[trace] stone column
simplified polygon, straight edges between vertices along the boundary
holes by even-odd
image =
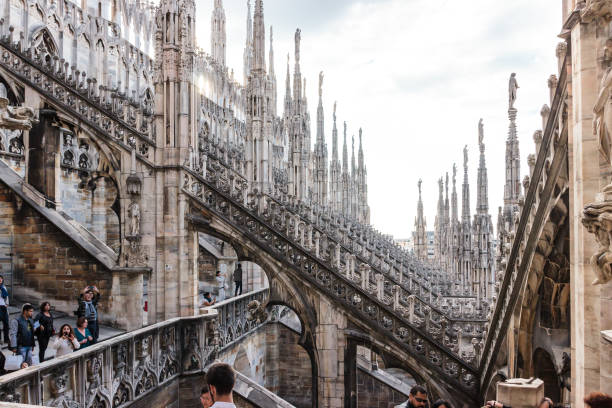
[[[598,93],[597,52],[596,22],[580,22],[571,29],[571,51],[572,55],[570,99],[568,105],[568,150],[570,182],[570,250],[571,322],[571,371],[572,407],[584,408],[584,395],[600,387],[599,349],[600,345],[600,306],[599,302],[600,288],[591,284],[596,276],[590,261],[596,247],[595,239],[581,224],[583,207],[588,203],[593,202],[600,188],[600,171],[598,162],[595,158],[599,157],[598,142],[593,130],[593,111]]]
[[[344,406],[344,377],[345,373],[344,364],[346,341],[344,334],[344,330],[347,325],[346,318],[343,312],[335,307],[324,298],[320,298],[318,308],[318,320],[319,324],[316,328],[316,343],[319,363],[318,382],[319,407],[339,408]]]

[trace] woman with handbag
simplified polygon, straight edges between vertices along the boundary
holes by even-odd
[[[71,353],[76,350],[80,348],[80,345],[76,338],[72,328],[69,324],[65,324],[61,326],[58,336],[52,346],[52,348],[56,350],[55,356],[58,357]]]
[[[40,308],[40,312],[36,315],[35,320],[39,325],[37,329],[36,334],[38,339],[39,351],[39,361],[40,363],[44,362],[45,358],[45,352],[48,346],[49,340],[55,333],[53,325],[53,318],[50,311],[50,303],[46,301],[41,304]]]

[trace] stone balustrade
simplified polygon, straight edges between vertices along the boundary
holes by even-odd
[[[0,377],[0,401],[53,406],[112,407],[125,406],[146,396],[182,374],[203,372],[204,367],[213,359],[218,345],[218,340],[214,330],[218,312],[209,309],[206,314],[192,317],[175,318],[112,338],[82,350],[21,370]]]
[[[269,295],[269,289],[265,288],[255,291],[242,294],[242,295],[230,298],[202,310],[204,312],[208,309],[216,311],[218,315],[216,328],[219,336],[218,345],[219,351],[231,345],[262,325],[266,323],[267,317],[261,309],[267,302]]]
[[[217,352],[246,336],[267,321],[261,307],[266,301],[270,290],[262,289],[223,301],[211,307],[201,309],[201,314],[193,317],[175,318],[115,337],[82,350],[0,377],[0,401],[7,402],[54,406],[82,406],[109,407],[126,406],[146,396],[183,374],[203,373],[204,368],[215,358]]]

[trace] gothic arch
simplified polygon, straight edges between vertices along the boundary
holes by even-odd
[[[344,363],[345,367],[345,390],[347,401],[350,399],[350,392],[353,387],[350,383],[350,370],[354,368],[350,365],[351,352],[350,348],[359,345],[369,349],[380,355],[388,368],[398,368],[408,373],[416,380],[418,384],[427,385],[428,390],[440,398],[447,400],[457,407],[464,406],[458,402],[462,402],[463,395],[453,395],[447,391],[453,388],[439,382],[439,378],[434,376],[428,370],[424,370],[417,360],[413,360],[402,351],[389,347],[388,344],[382,343],[369,334],[357,329],[352,328],[345,331],[347,345]],[[414,361],[411,365],[410,361]]]
[[[56,40],[50,30],[44,25],[38,24],[33,26],[30,30],[29,40],[32,48],[34,48],[36,55],[40,57],[40,59],[44,60],[48,58],[52,58],[54,56],[59,56],[59,52],[60,48]]]

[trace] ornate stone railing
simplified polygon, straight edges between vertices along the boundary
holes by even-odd
[[[151,163],[153,158],[153,149],[155,145],[152,122],[152,106],[141,107],[137,102],[124,97],[117,93],[104,89],[96,89],[95,82],[76,72],[66,72],[62,64],[52,59],[45,61],[38,60],[33,53],[22,53],[17,45],[8,43],[4,37],[0,41],[0,66],[21,82],[35,89],[51,102],[81,120],[104,137],[129,150],[135,148],[141,159]]]
[[[455,334],[444,316],[438,320],[430,307],[419,302],[415,296],[406,295],[398,285],[393,284],[380,273],[376,274],[373,284],[371,277],[371,267],[365,263],[358,264],[356,256],[325,236],[321,239],[308,240],[304,238],[309,233],[302,229],[292,229],[290,219],[296,220],[296,216],[274,202],[246,194],[246,186],[233,180],[208,174],[205,178],[188,168],[184,168],[182,190],[192,199],[194,204],[205,208],[233,227],[263,251],[289,267],[300,278],[309,282],[371,327],[373,332],[383,333],[432,370],[441,373],[447,381],[470,395],[474,395],[478,387],[478,374],[473,361],[469,363],[460,357],[462,336]],[[423,314],[422,320],[416,312],[420,309]]]
[[[485,330],[484,326],[487,319],[488,308],[479,308],[474,297],[443,299],[440,293],[435,293],[431,284],[420,276],[430,276],[434,274],[430,266],[421,263],[409,254],[409,263],[387,263],[381,260],[382,254],[377,252],[375,247],[359,241],[356,236],[332,222],[323,222],[324,217],[318,217],[312,208],[305,212],[304,206],[289,200],[287,196],[266,194],[256,191],[248,191],[248,184],[237,168],[226,162],[218,155],[214,145],[208,142],[204,151],[208,155],[205,176],[208,180],[219,181],[224,186],[232,189],[234,198],[249,205],[262,216],[270,211],[283,212],[279,216],[282,220],[277,227],[287,231],[287,237],[303,247],[311,250],[322,242],[340,247],[342,262],[346,266],[346,256],[350,257],[354,265],[356,261],[369,265],[372,270],[370,284],[375,285],[374,276],[378,273],[385,277],[384,290],[387,296],[393,297],[392,288],[396,285],[404,291],[399,300],[407,306],[403,299],[413,295],[417,304],[415,312],[423,318],[421,306],[429,309],[434,321],[445,319],[454,325],[463,325],[464,332],[468,332],[467,327],[474,328],[474,332],[480,337]]]
[[[382,291],[389,299],[394,297],[393,289],[396,285],[400,294],[397,301],[404,307],[414,312],[417,319],[441,323],[445,319],[453,330],[454,337],[459,329],[465,336],[472,336],[480,339],[485,331],[487,309],[479,309],[474,297],[445,299],[438,293],[434,298],[432,291],[419,280],[418,273],[423,271],[420,266],[427,272],[431,270],[416,262],[405,268],[400,267],[382,268],[371,259],[377,259],[370,248],[358,244],[350,238],[341,236],[333,225],[326,228],[311,215],[299,213],[299,208],[287,202],[282,202],[277,198],[255,191],[249,193],[246,179],[220,159],[211,145],[205,150],[209,154],[205,175],[206,179],[220,183],[221,187],[232,191],[232,197],[268,219],[272,216],[281,219],[276,224],[294,244],[304,247],[312,253],[316,247],[327,247],[332,246],[340,248],[340,269],[351,268],[357,273],[357,261],[370,266],[369,285],[376,286],[375,276],[380,273],[384,278]],[[315,254],[323,260],[328,254],[322,256],[320,251]],[[414,308],[410,304],[410,299],[414,299]]]
[[[63,407],[123,407],[145,397],[180,375],[202,372],[207,363],[214,357],[218,341],[214,329],[215,321],[218,315],[215,310],[210,310],[207,314],[193,317],[175,318],[107,340],[82,350],[0,377],[0,401]]]
[[[520,204],[521,210],[519,220],[514,229],[515,233],[511,251],[508,257],[502,283],[485,341],[479,369],[481,375],[481,387],[486,387],[495,367],[495,357],[498,353],[506,336],[512,314],[520,297],[521,290],[528,276],[529,266],[539,238],[539,233],[545,221],[550,201],[557,183],[558,176],[567,157],[567,128],[562,120],[564,114],[565,100],[567,96],[567,56],[561,68],[558,82],[541,142],[538,148],[536,161],[531,174],[524,182],[527,191],[524,201]]]
[[[267,315],[260,307],[266,304],[269,296],[269,289],[265,288],[237,296],[218,303],[210,307],[218,312],[217,327],[219,338],[218,345],[219,349],[223,349],[240,340],[254,330],[266,323]]]

